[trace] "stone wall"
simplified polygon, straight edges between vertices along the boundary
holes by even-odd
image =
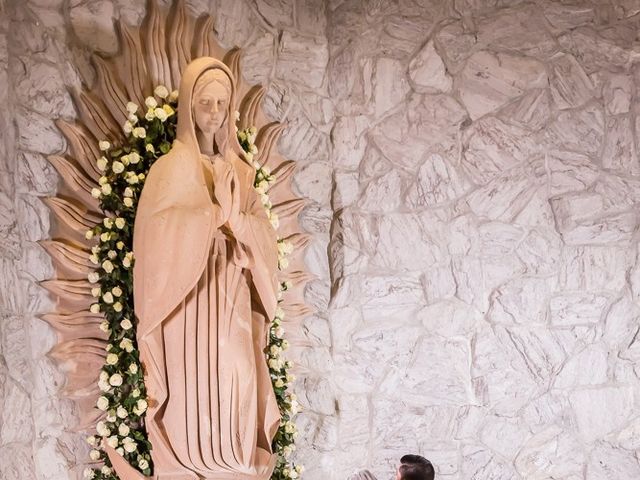
[[[638,315],[637,206],[640,196],[636,83],[640,2],[453,0],[392,2],[329,2],[330,92],[337,112],[332,137],[333,189],[330,255],[332,290],[330,313],[332,375],[338,411],[335,447],[327,455],[346,468],[361,460],[386,479],[392,463],[406,451],[419,451],[434,461],[442,479],[631,479],[640,477],[637,354]]]
[[[517,0],[198,0],[188,2],[196,12],[213,11],[222,43],[245,47],[244,71],[248,80],[270,84],[264,107],[272,118],[289,122],[280,146],[284,155],[301,163],[294,185],[309,202],[301,222],[315,236],[306,256],[309,269],[319,278],[308,287],[307,300],[318,311],[302,325],[306,341],[289,352],[298,365],[297,391],[306,411],[300,415],[299,460],[307,466],[307,480],[342,480],[356,468],[367,467],[386,480],[401,454],[418,451],[434,461],[442,480],[640,479],[640,443],[638,345],[640,280],[637,205],[640,201],[638,84],[640,0],[521,1]],[[92,79],[87,49],[115,52],[113,19],[138,22],[144,11],[144,1],[71,0],[4,1],[0,23],[0,91],[1,249],[0,478],[72,479],[71,469],[87,457],[79,438],[66,430],[73,419],[73,407],[56,395],[64,379],[45,356],[55,339],[35,314],[52,306],[36,282],[51,275],[51,266],[36,241],[48,236],[49,215],[39,199],[55,191],[57,178],[42,156],[65,147],[50,119],[74,116],[68,90]]]

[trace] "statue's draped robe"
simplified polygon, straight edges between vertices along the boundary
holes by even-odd
[[[221,206],[216,202],[216,180],[212,175],[210,159],[199,154],[189,111],[179,111],[177,138],[170,153],[158,159],[149,172],[138,206],[134,236],[134,290],[136,315],[139,321],[137,335],[149,401],[146,423],[155,467],[154,477],[160,480],[199,479],[267,480],[276,462],[270,445],[278,426],[280,416],[263,352],[267,339],[267,327],[276,310],[277,239],[253,187],[254,171],[229,147],[214,162],[226,162],[235,171],[233,189],[241,214],[232,224],[224,223]],[[198,59],[187,68],[180,91],[180,105],[191,105],[193,84],[212,59]],[[136,477],[120,473],[129,466],[116,459],[114,465],[123,480]]]

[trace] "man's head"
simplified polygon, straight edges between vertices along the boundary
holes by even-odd
[[[434,468],[430,461],[423,457],[418,455],[406,455],[401,458],[401,464],[398,468],[397,476],[397,480],[434,480],[435,476]]]

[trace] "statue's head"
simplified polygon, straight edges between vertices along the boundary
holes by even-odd
[[[215,135],[228,119],[229,113],[229,104],[232,90],[231,81],[224,71],[217,69],[211,69],[206,71],[198,78],[194,87],[191,109],[196,129],[206,135]]]
[[[240,149],[235,132],[235,124],[233,120],[235,111],[235,83],[232,73],[225,64],[213,58],[207,57],[202,57],[193,61],[186,67],[181,80],[178,103],[179,108],[178,115],[177,139],[194,147],[198,147],[199,141],[205,138],[212,142],[211,149],[221,152],[229,148],[239,153]]]

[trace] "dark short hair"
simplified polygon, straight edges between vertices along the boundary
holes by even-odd
[[[399,469],[401,480],[434,480],[435,476],[434,468],[430,461],[423,457],[422,456],[409,454],[402,457]]]

